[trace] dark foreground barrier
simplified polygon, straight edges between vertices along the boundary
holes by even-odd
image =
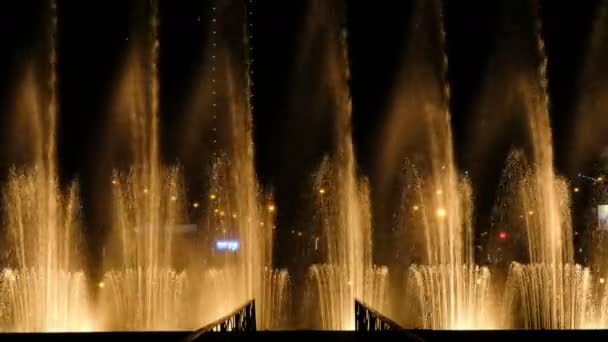
[[[608,331],[501,331],[439,331],[403,330],[401,331],[360,332],[353,331],[349,332],[297,331],[270,332],[266,331],[250,332],[210,332],[202,334],[193,340],[199,342],[246,342],[250,341],[279,342],[307,341],[318,342],[350,341],[357,342],[367,341],[410,342],[470,341],[477,342],[553,342],[562,340],[571,341],[583,341],[587,342],[596,341],[608,342]],[[123,341],[180,342],[192,332],[150,332],[110,333],[78,333],[0,334],[0,341],[24,341],[79,342],[88,341],[95,342],[108,341],[112,342]]]
[[[381,331],[403,330],[403,328],[387,317],[374,310],[359,300],[355,300],[355,331],[362,331],[370,332]]]
[[[197,340],[202,335],[209,332],[252,332],[256,331],[256,320],[255,301],[251,299],[251,301],[243,305],[234,311],[219,319],[197,330],[185,338],[182,342],[189,342]]]

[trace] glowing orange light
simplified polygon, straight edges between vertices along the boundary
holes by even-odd
[[[320,188],[319,191],[320,194],[323,194],[327,191],[323,188]]]
[[[580,190],[578,187],[575,187],[574,190],[574,192],[578,193]]]
[[[412,207],[413,211],[418,211],[419,210],[419,206],[417,205],[415,205]]]
[[[215,200],[217,197],[217,195],[213,194],[212,194],[208,197],[212,200]]]
[[[499,237],[502,241],[503,240],[507,239],[508,235],[506,232],[501,232],[499,233]]]
[[[437,208],[436,214],[439,218],[443,218],[446,217],[447,213],[447,211],[443,208],[439,208],[438,210]]]
[[[112,179],[112,183],[113,185],[117,185],[118,183],[119,182],[115,179]]]
[[[276,208],[273,204],[268,205],[268,208],[267,208],[269,212],[274,212]]]
[[[99,288],[104,288],[105,287],[105,283],[103,282],[99,282],[98,285]]]

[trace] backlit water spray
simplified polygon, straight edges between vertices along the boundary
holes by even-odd
[[[30,65],[18,89],[15,119],[21,136],[29,139],[21,143],[27,160],[24,165],[11,170],[8,181],[3,190],[4,218],[6,237],[14,267],[3,271],[0,285],[4,311],[2,317],[7,330],[27,332],[38,331],[80,331],[94,329],[90,315],[86,280],[82,269],[84,260],[80,248],[80,207],[76,183],[63,190],[58,180],[56,146],[57,110],[57,61],[56,44],[57,26],[56,3],[52,1],[49,15],[50,19],[48,46],[45,63]]]
[[[322,79],[320,84],[323,100],[327,101],[327,109],[334,122],[334,153],[324,160],[316,175],[314,186],[318,224],[321,230],[321,240],[324,244],[325,263],[311,266],[309,273],[309,299],[317,303],[320,314],[318,321],[312,323],[320,329],[337,330],[354,330],[354,300],[358,299],[380,310],[387,272],[385,268],[377,268],[372,265],[371,219],[368,182],[357,175],[351,128],[351,102],[348,84],[349,78],[349,65],[346,46],[347,42],[346,29],[340,27],[344,9],[337,5],[332,6],[322,1],[314,1],[311,5],[312,12],[309,18],[310,32],[322,41],[322,47],[325,51],[321,69]]]

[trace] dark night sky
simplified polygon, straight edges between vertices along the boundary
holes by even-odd
[[[257,0],[254,6],[254,106],[255,140],[258,172],[263,183],[275,190],[280,214],[278,243],[289,247],[291,236],[287,233],[306,213],[302,211],[307,181],[327,148],[327,127],[314,127],[304,118],[295,118],[289,113],[293,75],[305,1]],[[129,42],[125,40],[134,24],[134,15],[140,8],[143,1],[59,1],[59,66],[61,114],[59,164],[62,178],[81,178],[85,205],[93,199],[90,189],[97,175],[96,155],[101,147],[99,129],[103,124],[107,102]],[[408,1],[348,1],[348,8],[355,144],[362,174],[371,174],[390,92],[406,41],[411,5]],[[451,103],[458,161],[463,169],[472,167],[466,146],[470,143],[469,128],[481,81],[495,42],[501,38],[495,23],[499,17],[500,1],[460,0],[445,2],[449,75],[452,92]],[[558,170],[570,172],[567,155],[581,61],[598,1],[542,1],[542,16],[549,60],[551,106]],[[161,1],[161,98],[165,160],[176,160],[171,143],[185,100],[192,94],[193,76],[200,67],[205,39],[205,20],[209,1]],[[9,1],[0,12],[0,108],[6,108],[14,82],[19,75],[19,64],[33,54],[32,50],[44,36],[43,10],[46,1]],[[480,210],[487,210],[504,158],[498,157],[497,165],[491,165],[476,185]],[[11,162],[5,154],[0,165],[5,169]],[[96,214],[88,213],[89,221]]]

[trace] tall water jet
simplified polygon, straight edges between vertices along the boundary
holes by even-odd
[[[436,329],[479,329],[495,327],[489,282],[491,277],[488,269],[475,265],[473,246],[471,187],[467,179],[459,176],[455,163],[450,120],[449,99],[450,90],[447,80],[447,56],[444,50],[445,36],[443,25],[442,4],[438,1],[415,1],[413,7],[412,26],[399,80],[395,89],[383,138],[379,164],[387,172],[380,170],[380,188],[392,188],[396,184],[401,186],[402,192],[393,230],[399,232],[397,243],[406,245],[407,257],[412,264],[405,281],[398,286],[417,306],[402,310],[404,301],[399,301],[394,313],[408,326]],[[407,161],[401,171],[401,180],[394,175],[406,157]]]
[[[23,165],[11,170],[8,181],[3,190],[4,208],[3,212],[6,236],[12,267],[3,271],[1,275],[1,294],[4,308],[3,318],[8,330],[25,332],[48,331],[80,331],[93,329],[90,318],[86,279],[83,270],[83,256],[80,249],[80,238],[79,203],[77,185],[73,184],[66,189],[62,189],[57,176],[56,134],[57,124],[57,56],[56,47],[57,25],[56,3],[51,1],[48,44],[49,48],[45,61],[37,66],[31,64],[18,90],[16,112],[16,128],[27,141],[14,141],[26,157]]]
[[[513,1],[505,5],[505,25],[513,25],[511,13],[517,11],[520,25],[500,40],[496,61],[497,69],[489,74],[482,99],[482,107],[493,119],[496,129],[504,130],[504,124],[519,122],[524,128],[525,150],[513,152],[508,160],[503,182],[506,188],[502,189],[500,195],[515,199],[507,201],[499,198],[499,207],[495,209],[496,215],[509,218],[500,222],[507,229],[521,234],[527,243],[527,256],[519,260],[530,264],[514,263],[509,271],[506,292],[507,315],[517,319],[506,323],[517,327],[550,329],[579,328],[584,326],[592,302],[589,298],[591,287],[589,271],[574,265],[568,182],[555,174],[546,72],[547,61],[537,3]]]
[[[350,75],[346,44],[346,30],[341,27],[344,13],[343,4],[330,4],[320,1],[314,1],[311,5],[311,12],[308,17],[307,28],[311,36],[306,38],[312,41],[318,40],[324,53],[324,60],[316,61],[320,64],[321,81],[318,101],[326,106],[325,110],[331,115],[334,122],[334,151],[330,158],[325,159],[316,175],[314,187],[316,202],[316,223],[319,227],[325,264],[313,265],[309,272],[309,291],[316,300],[315,309],[321,310],[320,319],[312,324],[321,329],[340,330],[354,330],[354,300],[359,299],[374,307],[372,300],[383,297],[381,294],[371,294],[365,290],[382,292],[383,288],[372,284],[385,284],[381,281],[386,275],[386,270],[372,268],[371,219],[368,184],[366,180],[359,177],[356,171],[356,162],[351,134],[351,103],[348,85]]]
[[[194,126],[198,132],[196,139],[202,140],[210,139],[212,153],[210,166],[198,162],[195,168],[208,167],[206,195],[200,205],[200,221],[204,250],[193,253],[209,260],[217,275],[221,274],[222,280],[218,287],[200,286],[194,294],[199,305],[197,317],[209,317],[210,293],[215,292],[215,320],[255,298],[258,330],[279,327],[271,320],[271,314],[285,311],[287,283],[287,272],[272,270],[272,238],[274,231],[274,219],[277,209],[271,195],[263,192],[257,180],[254,159],[252,110],[252,54],[253,50],[251,24],[247,17],[253,10],[240,2],[226,1],[215,1],[211,6],[209,31],[200,89],[193,96],[193,103],[198,104],[186,115],[187,123],[209,123],[206,127]],[[217,252],[216,241],[231,241],[237,244],[236,250],[231,253]],[[195,263],[187,268],[190,275],[201,274],[207,277],[209,264]]]
[[[167,330],[184,329],[184,319],[189,313],[184,307],[186,299],[183,293],[185,286],[185,275],[174,268],[174,237],[177,225],[183,223],[183,191],[177,169],[164,167],[161,163],[159,155],[159,104],[158,55],[159,51],[158,30],[158,10],[156,1],[149,1],[144,32],[135,37],[119,87],[114,109],[113,137],[118,145],[128,168],[115,170],[112,179],[112,224],[106,247],[108,251],[104,265],[106,272],[99,285],[104,324],[111,330]]]

